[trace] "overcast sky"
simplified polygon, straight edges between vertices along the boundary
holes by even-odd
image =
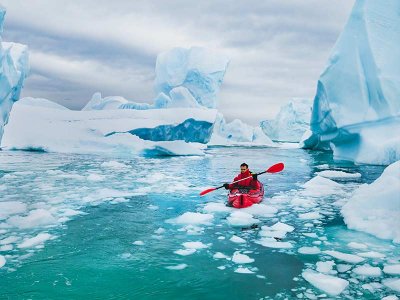
[[[280,107],[294,97],[314,98],[317,80],[325,65],[331,49],[344,26],[355,0],[336,0],[206,1],[169,0],[151,1],[93,0],[73,1],[51,0],[0,0],[7,11],[2,40],[22,43],[29,46],[30,54],[31,74],[26,81],[22,96],[42,97],[58,102],[72,109],[79,109],[87,103],[95,92],[99,91],[104,96],[122,96],[130,100],[152,103],[155,96],[153,86],[155,65],[157,54],[175,47],[185,47],[198,46],[210,48],[223,53],[231,59],[219,96],[219,109],[228,120],[239,118],[251,124],[274,117]]]

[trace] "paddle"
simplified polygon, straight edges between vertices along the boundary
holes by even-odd
[[[276,173],[282,171],[284,168],[284,164],[282,163],[278,163],[270,167],[266,170],[257,174],[257,176],[266,173]],[[201,192],[200,195],[201,196],[205,195],[211,192],[221,188],[225,186],[223,185],[221,185],[221,186],[213,188],[207,189]],[[248,177],[240,179],[240,180],[234,181],[230,184],[233,184],[247,179],[252,177],[253,176],[248,176]]]

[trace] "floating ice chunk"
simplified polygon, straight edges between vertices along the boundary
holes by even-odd
[[[247,268],[243,267],[241,267],[237,268],[234,272],[236,273],[247,274],[254,274],[254,272]]]
[[[369,258],[385,258],[386,256],[387,255],[377,252],[374,251],[371,251],[367,252],[357,253],[358,256]]]
[[[352,267],[352,265],[340,264],[338,264],[336,268],[337,268],[338,272],[343,273],[349,271]]]
[[[210,225],[212,222],[214,217],[212,214],[208,214],[189,212],[187,212],[174,219],[167,220],[168,223],[179,224],[197,224]]]
[[[187,225],[177,231],[187,231],[185,232],[189,235],[199,235],[203,234],[205,228],[194,225]]]
[[[224,254],[220,252],[216,252],[213,256],[214,259],[228,259],[229,257]]]
[[[398,278],[389,278],[391,279],[386,279],[382,280],[382,283],[386,286],[395,291],[400,292],[400,279]]]
[[[373,292],[378,289],[382,289],[383,287],[383,285],[377,282],[370,282],[372,283],[364,284],[363,283],[362,288],[365,289],[370,290],[368,291]]]
[[[230,215],[227,219],[228,223],[233,226],[248,226],[261,222],[257,219],[256,219],[250,214],[244,212],[238,211],[234,211],[234,212],[230,214]]]
[[[185,264],[177,264],[179,265],[171,266],[167,266],[166,269],[173,270],[182,270],[184,269],[189,265]]]
[[[0,268],[1,268],[6,264],[6,260],[4,256],[0,255]]]
[[[278,222],[276,223],[269,228],[272,230],[281,231],[290,232],[294,231],[295,228],[293,226],[285,224],[285,223]]]
[[[319,172],[315,173],[319,176],[323,176],[322,177],[334,179],[341,178],[360,178],[362,174],[358,173],[349,173],[341,171],[327,170],[324,171]]]
[[[226,212],[230,212],[234,209],[230,207],[227,207],[224,203],[216,202],[210,202],[212,203],[207,203],[203,209],[205,213],[211,213]]]
[[[318,212],[316,211],[307,213],[299,214],[299,218],[305,220],[316,219],[320,219],[324,217]]]
[[[165,229],[160,227],[160,228],[157,229],[153,232],[156,234],[163,234],[166,230]]]
[[[392,275],[400,275],[400,264],[396,264],[394,265],[385,265],[383,271],[384,273]]]
[[[252,206],[245,208],[244,208],[241,210],[254,216],[265,217],[270,217],[274,215],[278,212],[278,209],[272,206],[259,203],[261,204],[253,204]]]
[[[388,296],[384,297],[380,300],[398,300],[399,298],[395,295],[390,295]]]
[[[273,231],[268,229],[270,228],[266,226],[262,226],[262,230],[259,233],[260,236],[263,237],[278,238],[282,239],[286,237],[287,232],[285,231]]]
[[[315,246],[311,247],[302,247],[298,249],[298,252],[302,254],[312,255],[319,254],[321,252],[319,248]]]
[[[201,242],[197,242],[199,241],[195,242],[186,242],[182,244],[185,248],[190,249],[204,249],[209,247],[210,245],[211,244],[207,244],[207,245]]]
[[[333,194],[339,194],[343,193],[342,185],[322,176],[316,176],[310,180],[303,185],[303,187],[305,190],[301,192],[302,195],[316,197],[327,196]]]
[[[334,261],[324,261],[326,262],[319,261],[321,262],[317,262],[316,266],[317,271],[321,273],[330,273],[332,270],[334,265],[335,265]]]
[[[319,273],[309,270],[307,270],[302,273],[302,277],[311,284],[317,288],[328,294],[332,296],[336,296],[340,295],[349,284],[347,280],[333,276]]]
[[[367,264],[360,266],[353,269],[353,272],[358,275],[366,276],[371,277],[378,277],[382,275],[382,272],[380,268],[378,267],[372,267],[371,265]]]
[[[359,188],[342,208],[341,212],[345,222],[349,229],[353,229],[369,233],[383,239],[390,239],[394,241],[400,241],[400,221],[399,217],[400,213],[399,197],[400,193],[400,161],[397,161],[386,168],[380,177],[372,183],[361,185]]]
[[[185,249],[181,249],[174,251],[174,253],[182,256],[187,256],[192,254],[196,252],[197,250],[193,248],[189,248]]]
[[[6,222],[12,226],[14,226],[23,229],[49,225],[57,223],[57,219],[48,211],[44,209],[37,209],[29,212],[29,213],[26,217],[16,216],[10,217]]]
[[[230,242],[231,241],[235,243],[240,243],[238,244],[243,243],[247,243],[245,242],[247,241],[242,238],[235,235],[234,235],[230,238]]]
[[[145,244],[143,241],[138,240],[136,241],[135,241],[131,244],[141,246]]]
[[[360,243],[355,242],[351,242],[346,245],[348,246],[355,249],[367,249],[368,247],[367,245]]]
[[[232,261],[233,262],[239,264],[245,264],[254,262],[255,260],[244,254],[242,254],[238,251],[237,251],[233,254]]]
[[[318,238],[318,235],[315,233],[303,233],[303,235],[311,238]]]
[[[1,246],[0,247],[0,251],[4,251],[3,252],[7,251],[11,251],[13,249],[13,245],[9,244]]]
[[[0,202],[0,220],[8,218],[10,215],[24,213],[27,209],[27,205],[24,203],[17,201],[7,201],[3,202]]]
[[[0,240],[0,245],[5,245],[14,243],[18,241],[19,239],[20,241],[20,237],[16,236],[10,236],[4,239]]]
[[[272,248],[276,248],[289,249],[293,247],[293,245],[289,242],[281,242],[277,241],[273,238],[262,238],[260,239],[255,241],[255,243],[259,244],[265,247]]]
[[[338,251],[326,250],[327,251],[323,251],[323,253],[327,254],[339,260],[341,260],[350,263],[356,264],[361,262],[365,260],[365,259],[357,255],[350,254],[344,253]]]
[[[39,233],[37,236],[30,238],[25,239],[22,243],[18,245],[18,248],[24,249],[25,248],[30,248],[44,244],[46,241],[54,238],[55,237],[50,234],[46,233]]]

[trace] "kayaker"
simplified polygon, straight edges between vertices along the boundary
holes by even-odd
[[[234,184],[225,183],[223,186],[227,190],[243,188],[256,190],[260,188],[260,184],[258,180],[257,179],[257,174],[252,174],[249,169],[248,165],[246,163],[242,163],[240,166],[240,173],[235,177],[233,181],[236,181],[244,178],[248,178]]]

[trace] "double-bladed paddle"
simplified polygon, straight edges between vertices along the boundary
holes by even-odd
[[[282,171],[284,168],[284,164],[282,163],[278,163],[270,167],[266,170],[262,172],[256,174],[257,176],[266,173],[276,173]],[[221,185],[221,186],[213,188],[210,188],[205,190],[200,193],[200,196],[203,196],[211,192],[221,188],[225,186],[223,185]],[[252,177],[252,175],[245,178],[239,179],[241,180],[234,181],[231,183],[229,184],[233,184],[247,179]]]

